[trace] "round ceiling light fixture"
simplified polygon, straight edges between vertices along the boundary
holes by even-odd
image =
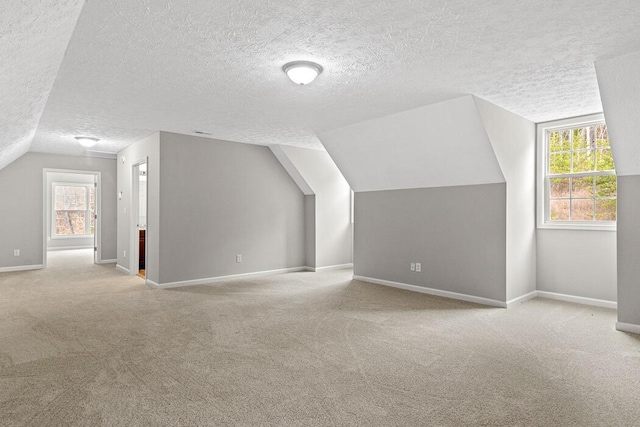
[[[76,136],[75,138],[78,142],[78,143],[84,147],[89,148],[95,145],[99,140],[98,138],[89,137],[83,136]]]
[[[316,63],[308,61],[295,61],[287,63],[283,66],[283,70],[294,83],[301,85],[305,85],[311,83],[323,70],[322,66]]]

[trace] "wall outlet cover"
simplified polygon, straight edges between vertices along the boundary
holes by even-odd
[[[421,272],[421,263],[416,263],[415,267],[415,271],[417,272]]]
[[[416,269],[416,264],[414,263],[410,263],[410,271],[415,271]]]
[[[20,250],[18,249],[16,249],[13,251],[14,255],[15,256],[20,256]]]

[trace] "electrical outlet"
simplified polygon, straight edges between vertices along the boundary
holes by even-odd
[[[13,252],[14,256],[18,257],[16,256],[20,256],[20,249],[14,249],[15,250]]]
[[[421,272],[421,263],[416,263],[415,267],[415,271],[417,272]]]
[[[127,256],[127,251],[125,250],[123,251],[124,257],[125,259]]]
[[[242,261],[242,256],[241,254],[237,254],[236,257],[236,261],[237,263],[241,263]]]
[[[416,264],[414,263],[410,263],[410,271],[415,271],[416,269]]]

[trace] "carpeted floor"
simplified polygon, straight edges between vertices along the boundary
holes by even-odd
[[[614,331],[615,311],[539,299],[506,310],[485,307],[350,280],[351,272],[295,273],[248,280],[160,291],[148,289],[139,277],[118,274],[113,265],[96,266],[78,250],[76,258],[51,252],[47,270],[0,274],[0,425],[66,426],[287,425],[382,425],[635,426],[640,425],[640,336]]]

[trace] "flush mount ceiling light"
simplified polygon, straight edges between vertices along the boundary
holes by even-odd
[[[308,61],[295,61],[286,64],[283,66],[283,70],[292,81],[297,84],[304,85],[312,82],[324,69],[319,64]]]
[[[81,145],[88,148],[94,146],[99,140],[99,139],[91,137],[79,136],[75,137],[75,138],[78,142]]]

